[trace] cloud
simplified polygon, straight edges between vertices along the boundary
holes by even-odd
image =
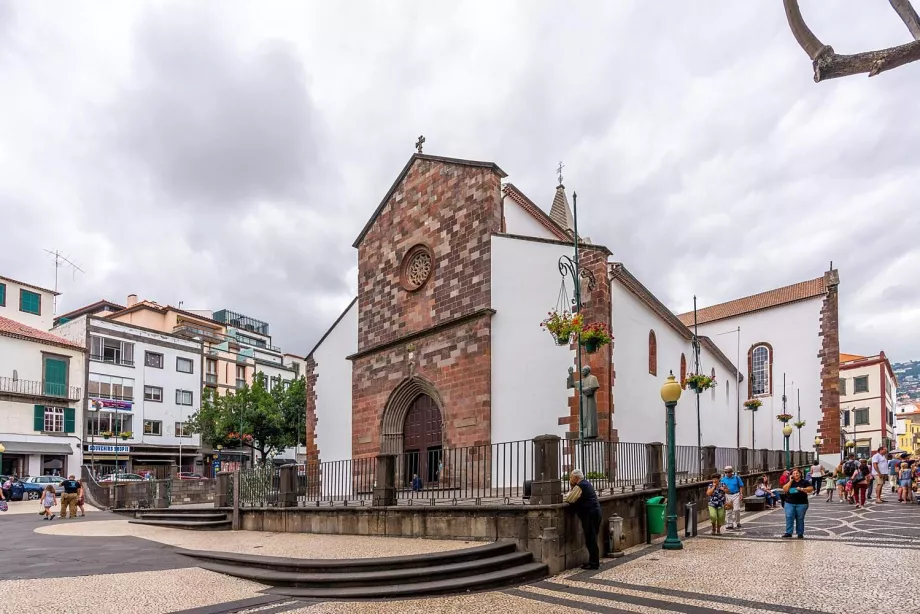
[[[884,349],[893,359],[915,358],[920,339],[920,289],[909,282],[919,254],[920,218],[913,211],[920,125],[910,121],[920,65],[907,66],[872,79],[857,77],[815,85],[808,60],[788,31],[783,11],[770,4],[723,2],[706,4],[627,2],[559,5],[550,2],[370,3],[365,2],[240,4],[230,13],[223,3],[116,3],[107,7],[66,5],[53,12],[18,3],[14,20],[2,20],[11,5],[0,0],[0,31],[17,44],[0,47],[0,90],[18,95],[0,99],[0,211],[22,231],[0,246],[0,270],[46,285],[54,270],[37,245],[63,248],[88,272],[62,281],[64,309],[105,297],[121,301],[128,292],[193,308],[230,308],[271,322],[276,344],[292,352],[306,352],[354,295],[356,254],[350,245],[424,133],[427,153],[496,161],[537,204],[550,208],[558,160],[565,160],[566,187],[579,193],[579,223],[676,311],[688,309],[695,293],[705,305],[820,276],[832,259],[841,272],[841,349],[864,354]],[[842,54],[906,42],[904,27],[888,7],[848,0],[830,11],[818,3],[802,3],[807,21],[818,35]]]

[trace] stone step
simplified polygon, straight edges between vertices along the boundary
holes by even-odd
[[[139,515],[139,519],[160,520],[206,520],[226,520],[228,516],[224,513],[186,513],[156,512],[148,513],[144,512]]]
[[[212,563],[251,568],[262,568],[277,571],[304,573],[337,573],[383,571],[399,569],[417,569],[483,559],[515,552],[517,548],[513,542],[494,542],[481,546],[417,555],[374,558],[350,559],[301,559],[281,557],[260,556],[225,552],[213,552],[175,549],[179,553],[195,559]]]
[[[192,530],[230,530],[232,525],[232,521],[228,519],[203,521],[193,520],[154,520],[136,519],[128,522],[134,524]]]
[[[514,552],[483,559],[479,559],[422,568],[411,568],[360,572],[304,573],[261,568],[248,568],[216,563],[203,563],[198,565],[204,569],[272,586],[284,586],[308,588],[358,587],[385,586],[389,584],[412,582],[422,577],[429,580],[456,578],[523,566],[533,562],[533,555],[529,552]]]
[[[393,584],[373,586],[317,587],[273,587],[265,592],[290,597],[335,600],[402,598],[439,594],[456,594],[521,584],[543,578],[548,574],[548,567],[540,562],[521,565],[469,576],[443,578],[436,580],[413,583]],[[419,569],[418,574],[419,578],[425,578],[425,570]]]

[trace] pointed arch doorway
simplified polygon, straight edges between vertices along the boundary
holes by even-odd
[[[443,458],[443,423],[440,409],[434,399],[426,394],[421,394],[414,399],[407,412],[403,429],[403,439],[404,461],[403,474],[407,486],[411,486],[413,476],[418,475],[424,484],[433,484],[439,481]]]

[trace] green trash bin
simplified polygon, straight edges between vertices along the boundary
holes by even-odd
[[[649,499],[646,503],[648,532],[650,535],[665,534],[665,522],[666,508],[665,497],[657,496]]]

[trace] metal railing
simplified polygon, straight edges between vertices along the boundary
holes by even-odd
[[[689,446],[677,445],[675,448],[675,473],[678,484],[700,481],[704,478],[703,474],[706,470],[705,463],[701,455],[703,450],[696,446]],[[662,465],[664,473],[668,472],[668,456],[665,448]]]
[[[296,477],[296,497],[299,506],[318,506],[326,503],[331,505],[338,504],[347,506],[352,504],[367,505],[372,499],[375,482],[376,459],[372,457],[298,465]]]
[[[623,442],[610,442],[594,440],[561,440],[562,449],[560,456],[560,473],[563,484],[563,491],[567,492],[569,488],[569,473],[576,468],[583,471],[586,477],[599,491],[608,489],[614,491],[640,490],[653,483],[653,477],[649,471],[648,446],[644,444]]]
[[[52,397],[70,400],[79,400],[81,397],[81,388],[62,384],[49,382],[15,379],[7,377],[0,377],[0,392],[31,396],[39,396]]]
[[[715,466],[717,471],[721,471],[727,466],[732,466],[737,472],[741,464],[740,459],[740,454],[737,448],[717,448],[715,450]]]
[[[101,362],[125,366],[129,366],[133,367],[135,363],[133,360],[128,360],[121,357],[107,357],[103,355],[96,355],[90,354],[90,360],[92,361]]]
[[[272,464],[264,464],[240,470],[240,506],[245,507],[264,507],[278,505],[280,497],[280,470]]]

